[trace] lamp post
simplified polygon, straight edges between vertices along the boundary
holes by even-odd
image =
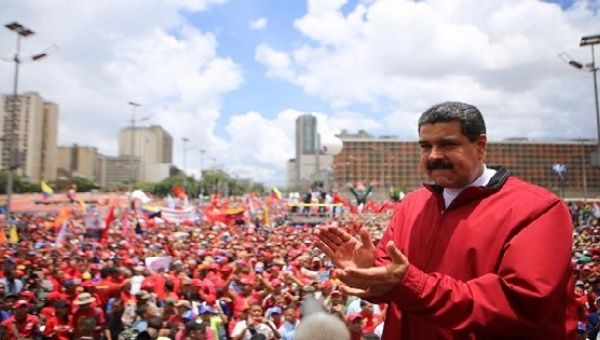
[[[6,188],[7,199],[6,206],[6,215],[8,219],[10,219],[11,211],[11,204],[13,191],[14,173],[19,166],[20,161],[20,157],[17,146],[18,141],[18,137],[16,121],[17,115],[18,87],[19,68],[21,63],[20,54],[21,39],[35,34],[32,30],[16,22],[4,25],[6,28],[16,33],[17,34],[16,47],[16,51],[13,60],[15,63],[15,70],[13,82],[13,91],[12,106],[10,122],[10,129],[8,138],[9,146],[9,159]],[[48,53],[40,53],[30,57],[34,62],[45,57]]]
[[[201,149],[199,150],[200,154],[200,171],[199,178],[202,179],[202,174],[204,166],[204,162],[205,150],[203,149]]]
[[[136,109],[142,105],[132,101],[127,102],[131,107],[132,112],[131,125],[131,144],[130,142],[131,148],[130,152],[131,160],[131,167],[130,171],[131,175],[131,192],[133,189],[134,183],[136,178],[135,173],[135,165],[134,167],[135,159],[135,140],[136,136],[135,125],[136,119],[135,117]]]
[[[592,72],[594,89],[595,107],[597,131],[597,140],[598,148],[595,158],[594,156],[595,164],[593,165],[600,165],[600,111],[598,95],[597,76],[598,68],[595,63],[595,52],[594,45],[600,44],[600,34],[597,35],[581,37],[580,47],[589,46],[591,47],[592,62],[586,65],[570,58],[567,54],[563,52],[558,56],[574,68],[581,69],[586,68]]]
[[[598,143],[598,152],[597,159],[600,163],[600,112],[598,96],[597,78],[597,74],[598,68],[595,63],[595,54],[594,45],[600,44],[600,34],[596,35],[582,37],[580,43],[580,47],[589,46],[591,47],[592,60],[591,65],[589,65],[590,70],[593,74],[593,78],[595,101],[596,121],[597,125]]]

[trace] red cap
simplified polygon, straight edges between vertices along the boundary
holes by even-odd
[[[47,300],[50,301],[55,301],[60,299],[61,298],[61,294],[60,293],[56,291],[53,291],[47,294]]]
[[[14,307],[14,308],[29,307],[29,302],[25,300],[19,300],[15,302]]]
[[[21,291],[18,296],[26,300],[31,300],[35,297],[35,293],[31,291],[27,290],[23,291]]]

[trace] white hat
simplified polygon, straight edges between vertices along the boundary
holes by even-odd
[[[85,292],[80,294],[79,294],[74,302],[75,305],[82,305],[89,304],[96,301],[96,299],[89,293]]]

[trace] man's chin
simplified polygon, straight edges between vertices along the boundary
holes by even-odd
[[[456,183],[452,179],[445,176],[432,176],[433,181],[438,185],[443,187],[446,188],[459,188]]]

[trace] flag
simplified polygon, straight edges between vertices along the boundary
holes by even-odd
[[[41,187],[42,194],[44,197],[48,197],[54,193],[54,191],[48,184],[43,181],[42,180],[40,185]]]
[[[19,239],[17,231],[16,226],[12,225],[11,226],[9,234],[9,242],[12,244],[17,244],[19,241]]]
[[[68,222],[67,220],[64,220],[55,240],[55,247],[60,247],[64,241],[66,235],[66,231]]]
[[[0,245],[4,245],[8,243],[8,242],[4,228],[5,227],[1,227],[0,230]]]
[[[172,191],[175,195],[176,197],[180,199],[184,199],[186,196],[185,190],[180,186],[176,185],[174,187],[173,185]]]
[[[276,198],[281,201],[282,195],[280,191],[275,185],[273,188],[273,193],[274,193]]]
[[[85,201],[82,199],[78,201],[80,202],[79,203],[82,209],[83,213],[87,212],[86,211],[86,207],[87,209]]]
[[[566,175],[567,169],[566,165],[564,164],[555,163],[552,167],[552,170],[558,175],[561,180],[564,179],[565,175]]]
[[[112,206],[111,206],[109,211],[104,220],[104,227],[102,230],[100,237],[100,242],[105,244],[106,240],[107,235],[108,237],[108,233],[110,226],[110,225],[115,218],[114,208],[116,207]]]
[[[270,223],[269,209],[267,205],[263,205],[263,222],[266,226],[267,225]]]
[[[58,216],[56,218],[54,222],[54,227],[55,229],[59,229],[62,225],[65,220],[67,220],[71,219],[71,214],[68,208],[67,207],[63,207],[60,212]]]

